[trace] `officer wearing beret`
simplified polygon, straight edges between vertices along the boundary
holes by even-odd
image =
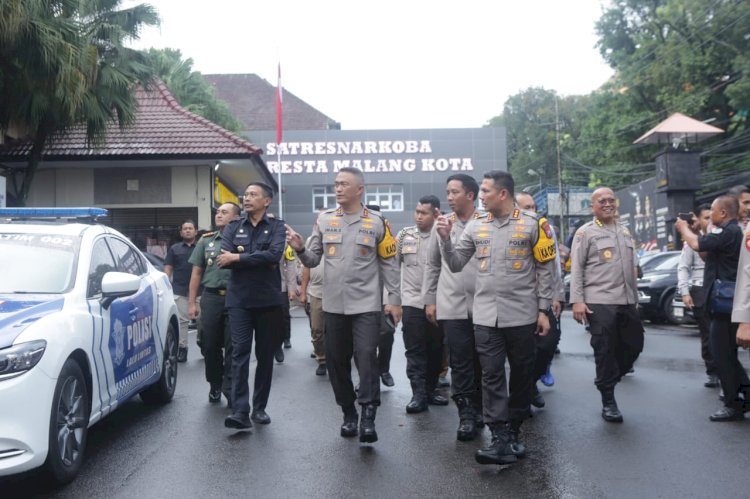
[[[380,323],[383,312],[391,316],[395,325],[401,320],[401,308],[398,266],[395,258],[396,244],[388,225],[379,214],[364,207],[361,200],[365,188],[363,175],[360,169],[344,167],[340,169],[335,181],[336,197],[339,207],[321,214],[307,243],[292,228],[287,226],[287,239],[305,267],[316,267],[325,253],[323,295],[323,310],[325,314],[325,336],[326,364],[337,404],[341,406],[344,414],[344,421],[340,429],[341,436],[348,437],[359,435],[360,442],[370,443],[378,440],[374,422],[380,399],[380,375],[376,351],[380,337]],[[360,380],[359,395],[355,395],[351,374],[351,356],[356,355]],[[359,416],[355,406],[355,400],[362,406],[362,414],[358,431],[357,422]],[[387,289],[387,305],[383,308],[382,286]]]
[[[274,191],[267,185],[257,181],[248,185],[244,193],[243,206],[247,217],[230,223],[225,230],[221,246],[222,251],[216,260],[221,268],[229,268],[231,272],[226,298],[232,336],[232,389],[231,400],[233,413],[225,419],[225,427],[240,429],[251,428],[249,389],[248,382],[250,357],[254,335],[256,364],[252,405],[252,420],[260,424],[268,424],[272,421],[265,410],[270,392],[272,378],[274,353],[282,341],[281,333],[283,321],[282,310],[281,278],[279,267],[285,245],[284,220],[270,218],[265,214],[272,201]]]
[[[487,212],[468,223],[459,240],[454,244],[450,237],[451,219],[443,216],[438,218],[437,226],[442,256],[452,272],[460,271],[469,260],[476,260],[478,269],[473,307],[474,333],[477,351],[482,368],[483,416],[492,433],[490,447],[478,450],[475,457],[479,464],[508,464],[525,455],[525,448],[518,438],[522,421],[529,416],[535,354],[535,334],[547,335],[550,327],[547,312],[553,299],[555,247],[549,225],[534,214],[515,208],[513,177],[509,173],[496,170],[485,173],[480,189],[480,198]],[[505,374],[506,355],[510,366],[510,397]]]
[[[236,203],[223,203],[216,211],[215,218],[216,231],[205,233],[197,243],[189,261],[193,266],[189,288],[189,319],[199,319],[198,327],[202,340],[202,346],[205,362],[205,376],[210,385],[208,398],[210,403],[219,403],[223,392],[229,403],[231,392],[231,332],[225,306],[225,299],[230,270],[219,267],[216,261],[221,249],[222,233],[227,224],[240,216],[240,208]],[[201,284],[203,289],[199,306],[197,296]]]
[[[592,193],[592,209],[595,219],[585,224],[576,232],[571,252],[571,298],[574,318],[578,323],[590,323],[591,345],[594,351],[596,370],[595,385],[602,394],[602,418],[609,422],[622,422],[623,418],[614,396],[615,386],[632,367],[642,350],[644,342],[644,329],[637,309],[638,297],[636,283],[637,270],[635,265],[634,242],[629,230],[618,223],[615,218],[617,207],[614,192],[603,186]]]

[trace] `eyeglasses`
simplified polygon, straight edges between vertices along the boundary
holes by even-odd
[[[608,205],[616,205],[616,199],[614,198],[603,198],[605,199],[601,199],[597,200],[597,203],[602,206]]]

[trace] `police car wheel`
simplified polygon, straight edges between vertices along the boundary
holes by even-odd
[[[64,364],[57,381],[52,404],[49,432],[49,446],[45,467],[48,474],[53,481],[59,484],[69,483],[75,478],[83,462],[87,439],[89,416],[89,395],[84,375],[78,363],[70,357]]]
[[[178,353],[178,348],[177,335],[171,323],[168,327],[165,341],[164,352],[161,375],[158,381],[140,393],[140,396],[144,403],[155,405],[160,405],[168,403],[172,400],[175,391],[177,379]]]
[[[679,317],[675,316],[674,311],[673,303],[675,292],[673,291],[666,294],[664,299],[663,306],[663,312],[667,322],[673,324],[679,325],[684,323],[685,321],[684,317]]]

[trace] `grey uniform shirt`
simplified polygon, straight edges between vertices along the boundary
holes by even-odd
[[[380,312],[382,308],[382,285],[388,290],[388,304],[400,305],[399,272],[398,263],[395,257],[395,239],[390,237],[393,247],[389,248],[390,256],[380,256],[378,246],[387,237],[385,223],[379,214],[362,207],[358,213],[347,215],[340,208],[326,211],[320,215],[303,252],[298,254],[300,260],[306,267],[315,268],[325,254],[322,304],[324,312],[351,315],[368,312]]]
[[[310,277],[307,288],[307,294],[317,298],[322,299],[324,277],[323,273],[325,256],[316,267],[310,268]]]
[[[690,295],[690,286],[703,287],[703,279],[705,263],[700,257],[699,254],[688,245],[684,243],[681,253],[677,269],[678,281],[678,291],[681,296]]]
[[[429,257],[426,261],[423,284],[423,301],[425,305],[436,304],[436,319],[441,320],[458,320],[471,318],[477,268],[476,261],[469,262],[459,274],[451,272],[446,262],[442,259],[439,242],[439,238],[433,226],[429,247]],[[463,223],[454,212],[449,216],[453,222],[450,237],[452,242],[456,243],[461,236],[468,222]],[[478,218],[481,214],[477,211],[473,214],[473,218]]]
[[[540,234],[542,230],[538,217],[532,213],[515,210],[511,215],[498,220],[490,214],[484,214],[468,223],[456,245],[450,240],[440,242],[442,256],[452,271],[460,271],[466,263],[472,260],[477,262],[476,288],[473,307],[473,322],[478,325],[504,328],[531,324],[537,322],[539,310],[548,310],[552,301],[555,282],[554,271],[554,243],[549,225],[544,221],[546,233]]]
[[[576,232],[571,251],[571,303],[614,304],[638,304],[636,280],[637,272],[635,267],[634,242],[628,229],[617,223],[606,225],[597,219],[585,224]]]
[[[429,256],[430,242],[433,232],[420,232],[416,226],[412,226],[402,229],[397,236],[397,257],[401,267],[401,295],[402,305],[423,309],[424,305],[422,290],[426,262]]]
[[[741,249],[737,272],[737,277],[732,315],[732,322],[737,323],[750,323],[750,232],[746,232],[744,240]]]

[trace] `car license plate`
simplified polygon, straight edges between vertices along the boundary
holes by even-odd
[[[680,318],[684,317],[684,309],[681,307],[673,307],[673,315],[676,317]]]

